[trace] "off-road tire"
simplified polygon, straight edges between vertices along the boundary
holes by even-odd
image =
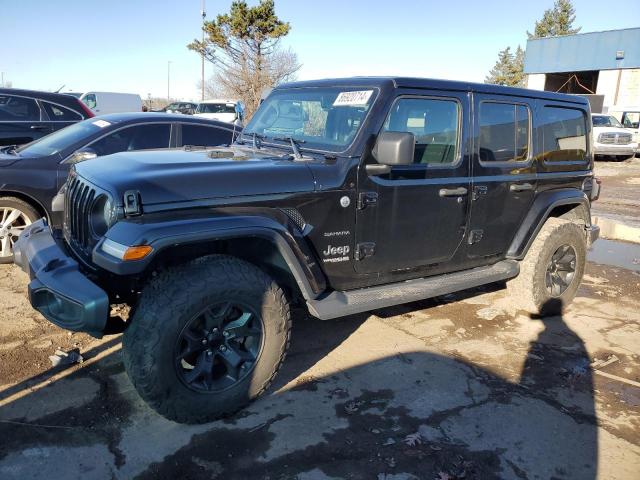
[[[18,198],[12,197],[0,197],[0,209],[3,207],[9,207],[21,211],[32,223],[39,219],[41,216],[30,204]],[[0,264],[8,264],[13,263],[14,255],[8,256],[0,256]]]
[[[269,386],[284,360],[290,341],[291,321],[289,307],[282,289],[265,273],[254,265],[234,257],[222,255],[211,255],[161,272],[143,289],[136,311],[123,336],[123,358],[127,374],[141,397],[155,410],[166,418],[182,423],[203,423],[231,415],[262,394]],[[189,388],[181,381],[174,365],[174,349],[176,341],[185,324],[201,309],[216,301],[235,299],[252,305],[262,318],[262,348],[251,373],[226,390],[214,392],[199,392]]]
[[[576,294],[583,277],[586,259],[586,241],[584,229],[581,225],[557,218],[549,218],[539,232],[532,244],[524,259],[520,263],[520,272],[518,276],[507,283],[507,289],[515,308],[534,314],[551,315],[561,314],[563,308],[571,302]],[[564,292],[555,298],[547,290],[545,282],[546,271],[552,256],[562,245],[570,245],[575,250],[576,256],[575,273],[571,282]]]

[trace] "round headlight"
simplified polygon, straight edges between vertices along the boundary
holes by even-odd
[[[99,237],[104,236],[108,230],[115,222],[117,218],[115,206],[110,198],[105,195],[102,195],[94,202],[91,214],[91,224],[93,232]]]

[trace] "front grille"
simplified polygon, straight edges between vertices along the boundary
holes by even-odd
[[[68,242],[74,247],[84,250],[92,246],[92,234],[90,228],[90,215],[91,209],[96,198],[96,189],[77,175],[73,175],[69,179],[66,190],[65,197],[65,221],[64,232]]]
[[[629,133],[601,133],[598,138],[599,143],[605,144],[626,145],[632,142],[632,135]]]

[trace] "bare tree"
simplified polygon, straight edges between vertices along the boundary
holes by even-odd
[[[217,15],[216,21],[205,22],[204,29],[206,36],[205,41],[194,40],[187,48],[204,55],[216,68],[213,81],[216,93],[242,100],[245,104],[247,117],[251,116],[258,107],[263,91],[293,78],[301,66],[295,53],[289,49],[283,49],[280,45],[280,40],[290,32],[290,25],[276,17],[273,0],[262,0],[256,7],[249,7],[244,0],[233,1],[229,14]]]

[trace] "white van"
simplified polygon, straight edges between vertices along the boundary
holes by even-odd
[[[96,115],[101,115],[113,113],[136,112],[142,111],[142,99],[138,94],[107,92],[86,92],[79,99]]]
[[[244,118],[244,110],[242,102],[236,100],[216,99],[203,101],[199,104],[194,115],[194,116],[199,117],[216,120],[224,122],[231,123],[242,126]]]

